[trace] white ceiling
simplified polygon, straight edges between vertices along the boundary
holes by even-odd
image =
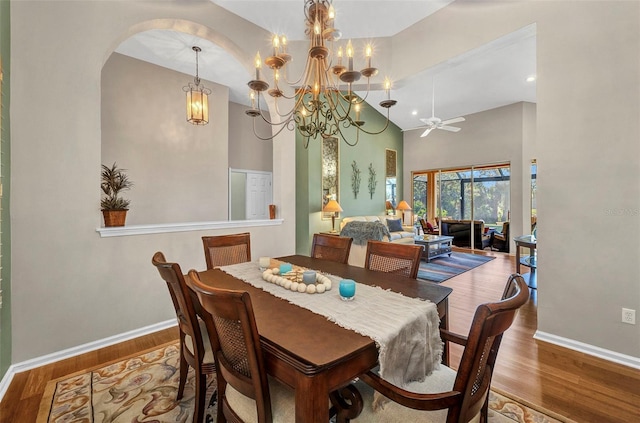
[[[535,102],[536,82],[526,82],[526,78],[536,74],[536,47],[535,26],[532,25],[451,60],[424,71],[395,85],[391,97],[399,102],[391,110],[391,120],[403,130],[423,125],[419,119],[432,116],[432,85],[435,84],[435,115],[443,120],[458,116],[462,116],[521,101]],[[151,30],[134,35],[119,46],[117,52],[193,76],[195,72],[195,54],[190,47],[197,45],[202,48],[199,58],[199,77],[230,87],[230,101],[247,105],[248,95],[247,83],[251,76],[246,69],[223,49],[207,40],[188,34],[165,30]],[[453,0],[413,0],[409,1],[387,0],[368,1],[356,0],[335,0],[336,25],[342,32],[342,39],[392,36],[448,4]],[[291,40],[304,38],[303,0],[265,1],[209,0],[272,32],[284,34]],[[385,98],[382,91],[372,91],[367,98],[368,103],[386,114],[386,110],[376,105]]]

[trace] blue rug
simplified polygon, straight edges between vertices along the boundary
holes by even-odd
[[[463,253],[453,252],[450,257],[446,256],[433,259],[428,263],[425,261],[421,261],[418,273],[418,279],[422,279],[437,283],[440,283],[462,273],[479,266],[495,258],[488,256]]]

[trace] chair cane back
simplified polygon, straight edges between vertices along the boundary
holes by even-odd
[[[371,270],[399,274],[406,277],[416,279],[418,273],[421,255],[423,250],[421,246],[416,245],[402,244],[380,241],[373,241],[369,240],[367,244],[365,263],[365,268]]]
[[[250,233],[244,233],[215,236],[203,236],[202,238],[207,269],[212,269],[217,266],[223,266],[252,261],[251,260]]]

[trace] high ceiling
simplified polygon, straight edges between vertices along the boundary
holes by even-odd
[[[420,119],[432,116],[432,87],[435,87],[435,115],[443,120],[466,115],[521,101],[535,102],[536,82],[527,82],[527,78],[536,74],[536,47],[535,26],[530,26],[492,42],[480,48],[424,71],[394,86],[391,97],[399,102],[391,111],[391,120],[403,130],[421,126]],[[224,50],[211,42],[189,34],[165,30],[152,30],[136,34],[123,43],[115,50],[120,53],[193,76],[195,69],[195,55],[190,47],[197,45],[202,48],[199,58],[199,77],[230,87],[230,101],[247,104],[247,82],[251,77],[246,69]],[[450,3],[453,0],[381,0],[364,2],[360,0],[335,0],[336,25],[342,32],[342,39],[392,36]],[[253,1],[211,0],[215,3],[271,32],[284,33],[291,40],[304,39],[303,0],[270,1],[266,0]],[[367,99],[368,103],[382,111],[377,105],[385,97],[382,91],[373,91]]]

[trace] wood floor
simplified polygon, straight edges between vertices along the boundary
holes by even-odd
[[[538,341],[532,338],[537,326],[536,299],[534,290],[530,301],[521,310],[515,323],[504,336],[495,371],[492,386],[517,396],[524,400],[579,422],[599,423],[616,422],[640,422],[640,371]],[[44,388],[49,380],[141,351],[177,338],[177,330],[172,328],[120,344],[15,375],[11,384],[0,405],[0,423],[29,423],[35,421]],[[466,335],[476,306],[481,303],[494,300],[500,297],[508,276],[515,269],[513,257],[498,253],[486,253],[496,256],[495,260],[442,283],[455,289],[449,299],[450,329]],[[453,348],[452,353],[452,363],[459,359],[460,350]]]

